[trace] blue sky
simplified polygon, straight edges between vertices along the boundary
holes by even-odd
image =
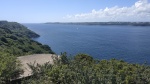
[[[13,21],[24,23],[33,23],[52,22],[98,22],[117,21],[150,21],[150,5],[149,0],[0,0],[0,20],[4,20]]]

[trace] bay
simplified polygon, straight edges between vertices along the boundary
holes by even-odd
[[[103,26],[97,25],[91,25],[93,26],[87,25],[80,25],[62,24],[22,24],[26,26],[31,30],[39,34],[40,36],[39,38],[33,39],[43,44],[45,44],[49,45],[56,54],[60,54],[62,52],[67,52],[68,54],[73,56],[79,53],[84,53],[90,55],[96,59],[106,59],[108,60],[113,58],[126,61],[130,63],[136,63],[141,64],[145,63],[150,64],[150,27],[148,26],[131,26],[123,25],[125,26],[117,25],[112,25],[114,26],[108,25]]]

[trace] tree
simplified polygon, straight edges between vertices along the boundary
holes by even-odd
[[[20,67],[22,65],[19,63],[20,62],[16,60],[16,57],[12,56],[8,55],[10,54],[5,54],[1,52],[0,53],[0,83],[5,83],[11,80],[19,77],[21,73],[22,75],[23,71]]]

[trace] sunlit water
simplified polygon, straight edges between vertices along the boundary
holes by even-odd
[[[146,62],[148,63],[146,64],[150,64],[150,27],[134,26],[121,26],[117,25],[109,26],[100,26],[96,25],[92,26],[86,25],[79,25],[59,24],[23,24],[27,27],[40,35],[40,37],[35,39],[37,41],[41,42],[42,44],[46,44],[50,46],[55,53],[59,54],[62,52],[66,52],[70,55],[74,55],[78,53],[85,53],[90,55],[97,59],[110,59],[114,58],[117,59],[121,59],[131,63],[137,63],[142,64]]]

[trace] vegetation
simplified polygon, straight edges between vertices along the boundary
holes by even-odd
[[[15,35],[22,36],[26,36],[30,38],[34,38],[39,37],[39,35],[32,31],[28,29],[26,29],[28,28],[16,22],[10,22],[4,21],[0,21],[0,27],[2,28],[6,28],[10,30],[11,30],[11,33],[12,31]]]
[[[16,57],[12,56],[9,54],[5,54],[0,52],[0,84],[5,84],[5,83],[10,81],[8,80],[14,79],[19,77],[19,75],[23,73],[23,70],[20,68],[21,64],[20,65],[19,61],[16,60]]]
[[[46,45],[42,45],[42,44],[31,39],[31,38],[38,37],[39,35],[27,29],[27,28],[20,24],[15,22],[0,21],[0,84],[4,83],[19,76],[20,73],[21,75],[22,69],[21,71],[20,66],[21,66],[16,59],[16,57],[26,55],[32,54],[47,53],[54,53],[50,48],[50,47]]]
[[[29,32],[31,31],[27,29],[23,26],[18,23],[4,22],[3,23],[5,24],[2,24],[0,21],[0,25],[4,25],[2,26],[4,27],[0,27],[0,50],[1,50],[0,52],[4,53],[8,53],[14,56],[20,56],[29,54],[44,53],[54,53],[50,48],[50,47],[46,45],[42,45],[42,44],[33,40],[29,38],[30,36],[32,39],[32,35],[33,37],[38,36],[38,35],[33,32]]]
[[[33,71],[33,75],[34,74],[29,80],[22,81],[22,84],[149,84],[150,82],[150,66],[135,64],[130,64],[121,60],[117,60],[113,59],[109,60],[94,60],[92,57],[85,54],[80,54],[76,55],[73,59],[69,60],[70,59],[65,59],[67,58],[66,54],[62,54],[61,59],[61,60],[58,59],[56,60],[54,65],[47,63],[45,65],[34,67],[33,65],[29,65]]]

